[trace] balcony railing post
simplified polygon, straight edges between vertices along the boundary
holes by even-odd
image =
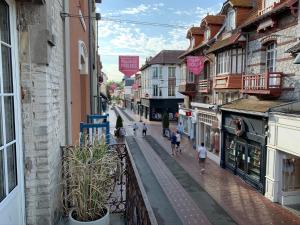
[[[269,72],[267,72],[265,73],[266,87],[265,87],[268,91],[269,87]]]

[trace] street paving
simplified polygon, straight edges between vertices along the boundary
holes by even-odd
[[[163,191],[168,198],[173,207],[183,224],[234,224],[251,225],[284,224],[293,225],[300,224],[300,218],[294,214],[277,204],[270,201],[247,184],[238,177],[221,168],[215,163],[208,159],[206,167],[206,173],[201,176],[199,166],[195,158],[195,152],[187,139],[183,138],[183,153],[173,158],[170,155],[170,142],[161,136],[161,123],[155,122],[148,122],[148,137],[142,138],[142,123],[137,123],[140,127],[137,133],[137,137],[134,138]],[[123,110],[118,110],[123,118],[127,136],[133,136],[132,126],[133,122],[139,120],[138,116],[127,110],[125,115]],[[111,124],[115,124],[114,117],[110,117]],[[115,112],[110,111],[110,114]]]

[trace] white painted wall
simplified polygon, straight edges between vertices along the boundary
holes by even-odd
[[[142,97],[145,97],[146,92],[148,94],[149,98],[154,98],[173,99],[184,98],[184,95],[180,94],[178,91],[178,87],[182,80],[182,76],[181,67],[180,65],[160,65],[156,64],[148,67],[144,70],[143,70],[141,75],[142,91]],[[175,92],[175,96],[168,96],[168,68],[170,67],[176,67],[175,73],[176,79]],[[153,79],[153,75],[152,72],[154,67],[162,67],[162,76],[160,79],[159,74],[157,79]],[[162,96],[153,96],[153,85],[157,85],[162,88]]]

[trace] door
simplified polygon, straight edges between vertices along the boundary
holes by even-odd
[[[16,91],[18,86],[16,77],[18,65],[16,61],[17,49],[15,45],[17,43],[16,39],[15,16],[15,6],[13,0],[0,0],[0,83],[0,219],[0,225],[20,225],[24,224],[24,200],[22,174],[23,174],[21,163],[20,140],[19,142],[20,132],[20,101]]]
[[[244,176],[247,170],[247,160],[246,162],[247,157],[246,144],[242,142],[237,141],[236,146],[236,169],[237,175],[238,173],[241,177],[245,177]]]

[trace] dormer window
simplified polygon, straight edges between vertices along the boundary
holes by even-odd
[[[211,34],[210,32],[210,29],[206,29],[208,30],[205,30],[204,35],[204,40],[206,43],[209,39]]]
[[[235,12],[233,9],[229,11],[227,15],[226,22],[226,30],[229,31],[235,29],[236,25],[235,20]]]
[[[263,9],[258,12],[258,15],[261,15],[270,11],[273,9],[275,3],[279,3],[281,0],[264,0]]]
[[[195,38],[193,36],[191,39],[191,48],[194,48],[195,46]]]

